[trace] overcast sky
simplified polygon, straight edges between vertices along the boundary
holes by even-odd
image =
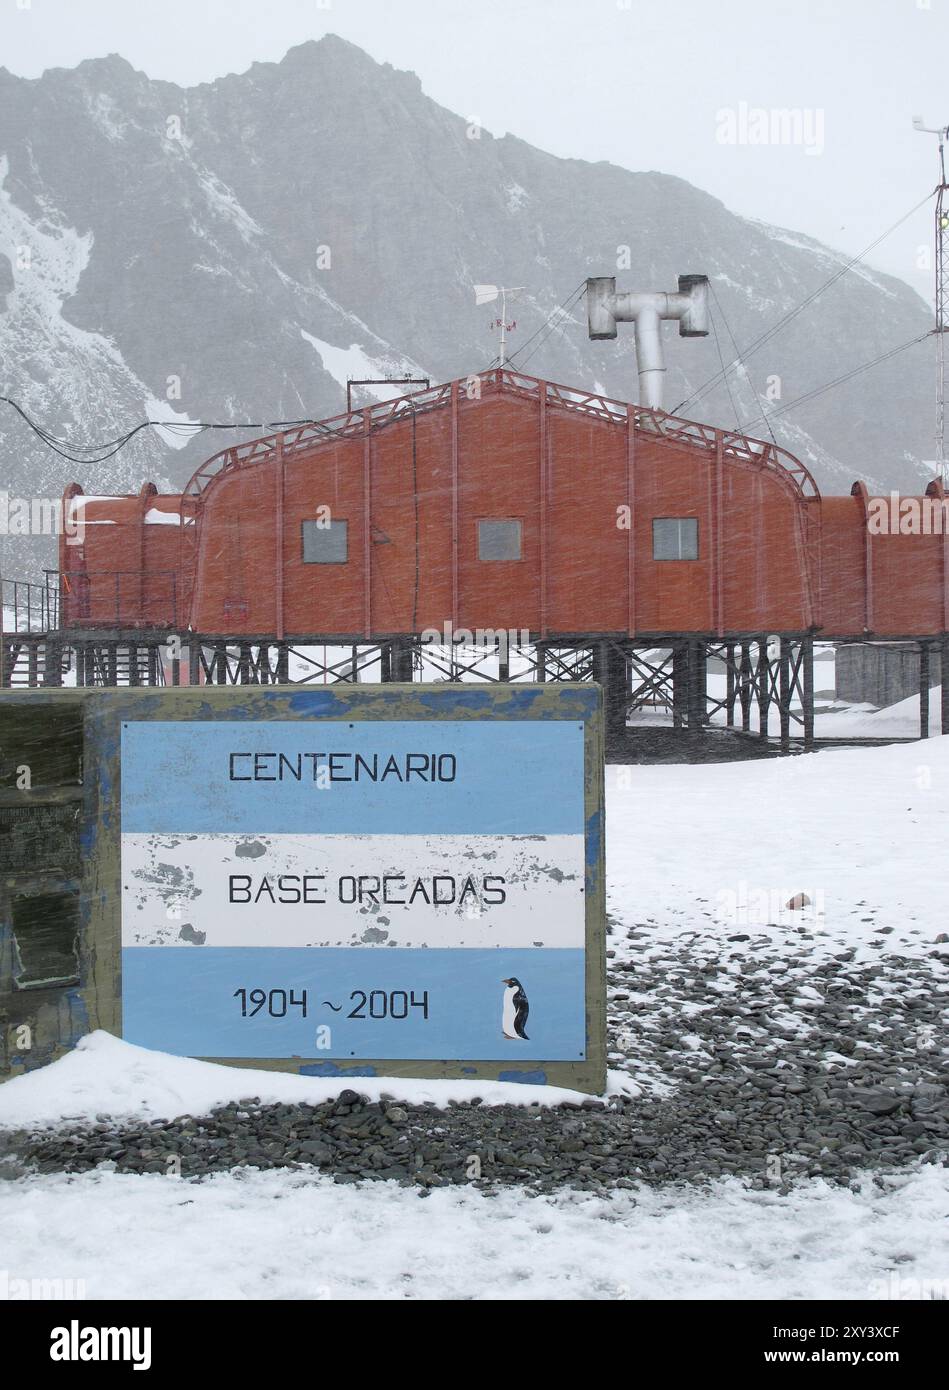
[[[679,175],[718,196],[735,211],[805,232],[851,254],[862,250],[935,186],[936,139],[913,132],[910,118],[918,112],[929,126],[949,123],[949,0],[0,0],[0,62],[19,75],[34,77],[50,66],[72,66],[83,59],[116,51],[150,76],[189,85],[282,57],[289,47],[332,31],[358,44],[378,60],[417,72],[428,95],[498,135],[508,131],[554,154]],[[930,204],[869,255],[868,262],[908,280],[931,302],[932,271],[920,263],[921,250],[932,242],[932,209]],[[798,124],[781,128],[770,112],[794,111]],[[750,143],[763,133],[770,143]]]

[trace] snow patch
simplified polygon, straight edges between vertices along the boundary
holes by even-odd
[[[80,234],[73,228],[55,224],[47,218],[32,222],[26,212],[17,206],[4,186],[9,172],[9,161],[4,154],[0,159],[0,244],[12,249],[11,261],[14,275],[13,300],[26,300],[36,309],[38,319],[45,315],[51,321],[47,331],[48,336],[58,333],[61,326],[68,329],[61,316],[62,303],[76,293],[82,273],[88,265],[93,243],[93,233]]]
[[[410,1103],[446,1107],[450,1102],[480,1097],[484,1103],[552,1106],[564,1101],[581,1102],[589,1097],[566,1088],[485,1080],[430,1080],[353,1076],[322,1078],[233,1067],[174,1056],[133,1045],[100,1030],[80,1040],[75,1049],[54,1063],[6,1082],[0,1089],[0,1127],[54,1126],[62,1122],[94,1121],[96,1114],[107,1114],[118,1119],[173,1119],[183,1114],[200,1115],[226,1103],[256,1096],[264,1103],[319,1104],[350,1088],[377,1101],[384,1093]]]
[[[146,418],[154,422],[154,430],[166,445],[177,450],[187,447],[195,435],[198,422],[192,421],[187,413],[175,411],[167,401],[153,396],[148,396],[145,401],[145,410]],[[178,431],[180,426],[189,427]]]
[[[99,92],[94,94],[85,92],[85,103],[91,119],[100,131],[114,144],[124,140],[131,124],[122,118],[117,102],[105,92]]]
[[[263,229],[241,204],[231,189],[219,178],[208,170],[194,165],[195,172],[208,204],[212,212],[224,220],[228,221],[236,228],[244,242],[249,244],[253,238],[266,236]]]
[[[345,389],[349,380],[370,377],[393,376],[429,376],[410,358],[391,353],[370,355],[356,342],[345,348],[339,348],[300,328],[301,335],[317,352],[327,372]],[[382,383],[361,388],[379,401],[397,398],[421,387],[407,387],[401,384]]]
[[[507,209],[512,213],[518,213],[530,200],[530,196],[524,188],[515,181],[505,186],[504,190]]]

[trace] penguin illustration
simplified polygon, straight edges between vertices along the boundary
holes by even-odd
[[[502,1030],[505,1037],[509,1039],[529,1040],[525,1030],[529,1009],[528,998],[517,978],[512,977],[501,982],[506,986],[503,997]]]

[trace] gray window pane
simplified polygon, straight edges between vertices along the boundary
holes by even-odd
[[[698,522],[696,518],[654,518],[653,523],[653,559],[658,560],[697,560],[699,556],[698,547]]]
[[[482,561],[521,560],[521,522],[517,520],[481,520],[478,524],[478,558]]]
[[[302,526],[303,558],[304,563],[320,563],[325,564],[346,563],[348,559],[348,522],[344,520],[336,520],[327,525],[312,521],[303,521]]]

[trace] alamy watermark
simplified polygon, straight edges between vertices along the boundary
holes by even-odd
[[[888,496],[875,496],[868,498],[866,523],[868,532],[872,535],[940,535],[949,534],[949,498],[903,496],[897,491],[891,491]]]
[[[801,889],[750,884],[743,880],[734,887],[722,889],[717,893],[715,915],[719,920],[734,925],[753,925],[760,926],[804,919],[821,929],[825,916],[824,893],[821,888]]]
[[[824,150],[824,108],[767,108],[751,106],[742,100],[736,107],[721,108],[716,113],[716,139],[719,144],[730,145],[782,147],[802,147],[808,156],[821,155]]]
[[[43,497],[28,498],[12,496],[5,490],[0,490],[0,536],[54,536],[65,535],[67,545],[82,545],[85,532],[83,510],[74,506],[65,511],[62,500]]]
[[[134,1371],[150,1369],[152,1360],[151,1350],[152,1330],[147,1326],[81,1326],[78,1319],[72,1319],[68,1325],[54,1327],[50,1334],[50,1360],[57,1361],[130,1362]]]
[[[530,644],[530,630],[485,628],[472,630],[464,628],[456,628],[447,619],[441,628],[427,628],[420,633],[420,641],[423,646],[437,645],[449,647],[475,649],[496,648],[501,659],[506,660],[511,649],[524,648]]]
[[[886,1278],[879,1278],[872,1281],[869,1286],[869,1296],[874,1299],[904,1301],[934,1300],[941,1301],[949,1299],[949,1278],[944,1277],[934,1278],[907,1277],[899,1274],[894,1270],[890,1270]]]
[[[6,1270],[0,1270],[0,1303],[10,1301],[63,1301],[84,1300],[86,1296],[86,1283],[84,1279],[64,1278],[30,1278],[13,1276]]]

